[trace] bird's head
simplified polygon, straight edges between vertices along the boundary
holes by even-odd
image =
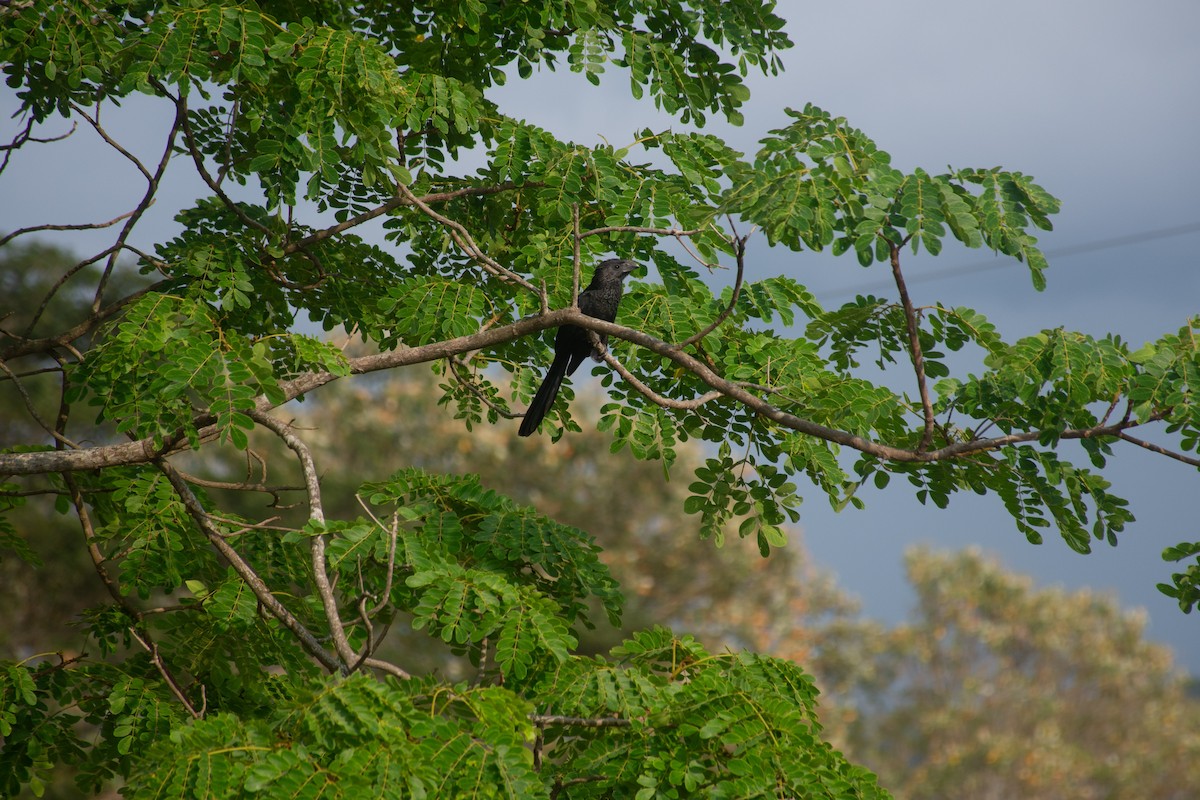
[[[634,261],[626,259],[609,259],[602,262],[598,265],[596,270],[597,274],[603,272],[611,274],[621,280],[638,269],[639,265]]]

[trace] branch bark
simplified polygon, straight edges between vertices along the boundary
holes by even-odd
[[[195,523],[213,546],[230,564],[238,575],[248,586],[265,609],[298,638],[306,651],[330,672],[341,672],[342,665],[337,658],[327,651],[310,631],[278,600],[270,589],[254,570],[213,526],[206,512],[181,473],[163,459],[157,459],[155,463],[168,479]]]
[[[846,431],[830,428],[787,412],[750,391],[747,387],[721,377],[709,365],[668,343],[640,331],[589,317],[574,309],[564,308],[462,337],[347,360],[352,374],[361,374],[417,364],[503,344],[536,332],[568,323],[629,342],[667,358],[703,380],[711,389],[786,428],[887,460],[908,463],[931,463],[1039,440],[1045,431],[1036,430],[951,443],[935,450],[907,449],[880,443]],[[111,466],[147,463],[187,448],[186,438],[180,434],[157,447],[152,439],[66,452],[50,451],[0,454],[0,475],[25,475],[101,468]],[[1163,419],[1166,413],[1158,413],[1141,422],[1130,418],[1113,424],[1054,431],[1061,440],[1119,436],[1121,432]],[[280,384],[286,402],[338,379],[330,372],[312,372]],[[202,442],[218,434],[211,415],[196,420]],[[274,407],[265,397],[258,397],[257,408],[262,412]]]
[[[902,272],[899,258],[900,246],[889,242],[890,260],[894,280],[898,290],[905,316],[909,342],[910,354],[914,369],[924,418],[924,430],[918,452],[926,451],[931,446],[936,424],[925,371],[924,359],[919,336],[919,318],[909,295]]]

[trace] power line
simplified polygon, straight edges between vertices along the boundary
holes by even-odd
[[[1047,259],[1067,257],[1200,232],[1200,221],[1186,224],[1151,230],[1043,251]],[[906,283],[911,284],[967,275],[998,269],[1011,267],[1013,262],[1000,258],[995,258],[989,261],[939,269],[911,276],[906,276]],[[854,294],[879,289],[889,288],[894,285],[891,281],[881,280],[833,290],[829,294]]]

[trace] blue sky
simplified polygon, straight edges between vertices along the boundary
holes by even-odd
[[[821,3],[784,0],[777,5],[797,46],[783,55],[787,71],[777,78],[752,77],[753,94],[741,129],[713,121],[708,130],[751,152],[758,137],[785,122],[782,108],[814,102],[867,132],[902,167],[1000,166],[1030,174],[1064,203],[1042,245],[1051,253],[1129,235],[1200,223],[1200,153],[1195,144],[1200,124],[1200,9],[1195,0],[1148,0],[1144,2],[1012,0],[1002,3],[931,0]],[[921,542],[943,547],[981,546],[1042,583],[1114,592],[1126,606],[1146,609],[1151,637],[1172,645],[1185,668],[1200,675],[1200,617],[1186,617],[1153,587],[1171,571],[1158,557],[1163,547],[1184,539],[1200,539],[1200,474],[1186,466],[1130,447],[1120,451],[1108,475],[1138,517],[1115,550],[1101,545],[1091,556],[1076,555],[1054,536],[1038,548],[1025,542],[996,498],[956,497],[947,511],[923,508],[902,486],[864,494],[869,509],[835,514],[815,491],[802,508],[805,543],[819,562],[837,573],[843,588],[862,597],[866,613],[889,622],[901,621],[912,600],[903,579],[901,557],[906,546]],[[909,257],[906,267],[915,302],[971,306],[988,316],[1007,340],[1060,325],[1098,335],[1117,332],[1135,345],[1178,328],[1200,310],[1200,230],[1051,259],[1048,290],[1036,293],[1023,266],[994,261],[988,252],[949,250],[939,258]],[[132,207],[145,185],[129,164],[112,159],[92,132],[83,130],[66,143],[19,154],[0,180],[0,224],[5,230],[46,221],[79,222],[107,218]],[[640,127],[668,127],[670,121],[629,97],[624,76],[613,69],[599,89],[575,75],[539,73],[528,83],[515,80],[493,95],[507,111],[577,141],[627,143]],[[762,241],[750,250],[753,270],[788,273],[807,284],[828,307],[843,302],[862,287],[881,294],[879,269],[863,270],[854,259],[768,249]],[[134,100],[105,112],[109,132],[140,155],[156,160],[170,108]],[[185,168],[170,176],[139,234],[146,247],[174,233],[173,213],[203,188]],[[12,90],[0,88],[0,132],[11,131]],[[110,238],[83,234],[64,242],[83,251]],[[960,275],[922,281],[922,275],[962,266]],[[979,263],[1004,267],[980,271]]]

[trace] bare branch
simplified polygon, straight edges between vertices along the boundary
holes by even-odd
[[[1160,446],[1142,439],[1134,437],[1122,431],[1116,434],[1118,438],[1136,445],[1154,453],[1165,456],[1189,465],[1200,468],[1200,459],[1190,457],[1174,451],[1169,450]]]
[[[686,347],[702,340],[720,326],[732,313],[739,299],[743,283],[745,267],[744,261],[747,237],[738,237],[735,232],[732,238],[734,247],[737,266],[736,276],[730,301],[714,321],[708,326],[677,345],[680,349]],[[732,230],[732,219],[730,223]]]
[[[351,667],[362,659],[354,653],[347,639],[328,572],[325,550],[327,538],[322,534],[310,536],[310,545],[315,584],[322,602],[334,645],[344,665],[343,672],[349,672]],[[318,476],[309,448],[288,426],[264,412],[255,410],[247,412],[252,419],[275,433],[296,455],[303,473],[309,502],[309,519],[322,527],[325,522]]]
[[[494,413],[505,419],[516,419],[522,416],[498,405],[483,391],[473,377],[461,375],[460,370],[470,370],[462,358],[454,355],[448,359],[450,366],[450,373],[454,379]]]
[[[603,353],[604,362],[616,371],[623,379],[634,387],[637,391],[657,405],[666,408],[685,411],[694,410],[707,403],[724,396],[723,392],[715,390],[690,400],[679,400],[661,395],[656,392],[630,372],[609,350],[605,349]]]
[[[105,222],[95,223],[65,224],[46,224],[27,227],[16,230],[9,234],[0,238],[0,247],[22,235],[44,231],[68,231],[91,230],[108,228],[129,217],[135,213],[136,208]]]
[[[889,241],[891,268],[901,301],[905,316],[909,340],[910,353],[917,381],[919,394],[924,414],[924,432],[917,452],[923,452],[931,446],[936,424],[932,403],[928,388],[922,350],[919,337],[919,319],[908,292],[901,269],[899,256],[900,246]]]
[[[580,220],[579,203],[572,204],[573,242],[573,261],[571,307],[578,308],[578,299],[581,282],[581,245],[582,237],[580,231]]]
[[[407,202],[419,209],[424,214],[448,229],[452,239],[466,255],[476,262],[487,272],[495,276],[502,281],[514,283],[538,295],[539,290],[520,275],[502,266],[483,251],[463,225],[433,210],[428,204],[418,197],[406,186],[399,184],[397,189]]]
[[[279,600],[253,569],[213,526],[205,510],[181,474],[171,465],[163,459],[156,459],[155,463],[168,478],[192,519],[209,541],[230,564],[255,595],[259,602],[265,609],[298,638],[305,650],[331,672],[341,672],[342,666],[336,658],[323,648],[313,635]]]
[[[223,481],[204,478],[187,473],[181,473],[190,484],[203,487],[235,491],[249,491],[267,494],[273,496],[272,507],[278,507],[279,495],[284,492],[305,490],[306,486],[293,486],[289,485],[275,486],[270,486],[262,483]]]
[[[15,386],[22,399],[27,411],[37,424],[50,436],[62,444],[75,449],[80,449],[79,445],[67,438],[48,424],[41,416],[18,376],[14,374],[5,362],[0,359],[0,369]]]
[[[385,672],[403,680],[411,679],[411,674],[394,664],[380,659],[372,658],[367,658],[363,660],[363,664],[368,667],[383,672]]]
[[[578,235],[580,239],[602,234],[618,232],[625,232],[646,234],[662,236],[669,236],[677,238],[694,236],[702,233],[704,229],[689,230],[670,228],[661,228],[637,226],[606,226],[585,231]]]
[[[16,344],[11,345],[0,352],[0,359],[8,360],[35,353],[48,352],[63,348],[70,348],[70,343],[92,332],[100,323],[117,314],[127,306],[144,296],[161,290],[165,282],[157,282],[120,299],[92,314],[84,321],[57,335],[36,339],[31,339],[15,336],[4,331],[0,332],[17,340]]]
[[[26,121],[25,127],[7,145],[0,145],[0,152],[5,153],[0,163],[0,174],[8,166],[13,152],[28,143],[50,143],[64,140],[73,134],[77,128],[77,123],[73,122],[69,131],[57,136],[43,138],[31,136],[32,129],[35,121],[33,117],[29,116]],[[20,4],[16,7],[32,7],[32,2]]]
[[[182,131],[186,148],[193,161],[197,173],[205,183],[231,212],[247,227],[269,236],[273,235],[271,229],[246,214],[239,205],[229,197],[205,167],[203,154],[196,145],[193,133],[187,117],[187,106],[185,97],[173,97],[165,88],[160,85],[156,87],[162,94],[176,104],[178,126]]]
[[[317,243],[402,207],[416,205],[409,198],[401,194],[370,210],[337,224],[316,232],[304,238],[288,244],[283,250],[286,255]],[[426,205],[445,202],[461,197],[472,196],[484,196],[529,187],[535,187],[541,184],[530,183],[519,187],[510,181],[492,186],[471,186],[449,191],[428,194],[415,199]]]
[[[558,726],[588,727],[593,728],[618,727],[630,727],[634,722],[628,719],[611,717],[593,718],[586,718],[557,715],[547,715],[531,714],[527,718],[536,725],[540,727],[553,725]]]
[[[199,719],[203,718],[203,713],[197,710],[188,699],[161,657],[157,644],[143,637],[134,626],[130,626],[130,632],[133,637],[150,655],[151,661],[159,672],[170,690],[183,705],[194,719]]]

